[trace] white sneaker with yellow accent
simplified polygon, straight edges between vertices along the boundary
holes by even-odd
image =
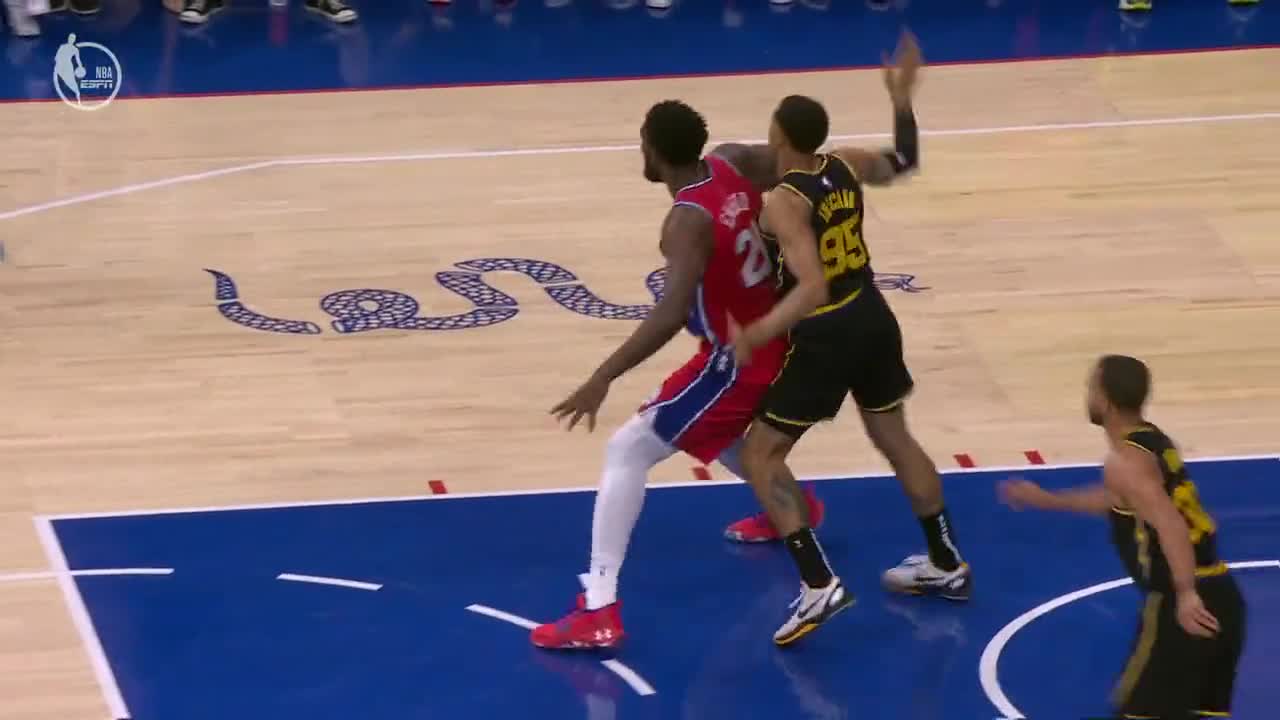
[[[801,595],[789,606],[794,610],[791,616],[778,630],[774,636],[775,643],[781,646],[790,644],[805,636],[839,612],[854,604],[856,597],[845,588],[839,578],[834,576],[829,584],[822,588],[813,588],[803,585]]]
[[[971,593],[972,583],[971,571],[967,563],[961,563],[955,570],[945,571],[935,566],[926,554],[908,556],[897,566],[886,571],[882,577],[883,587],[892,592],[915,595],[938,595],[946,599],[960,601],[969,599]]]

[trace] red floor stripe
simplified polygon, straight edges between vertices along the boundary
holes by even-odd
[[[704,481],[708,481],[712,479],[711,475],[707,468],[703,466],[692,467],[692,474],[697,480]]]
[[[960,453],[953,455],[958,465],[963,468],[972,468],[976,465],[971,456],[965,453]]]
[[[1023,452],[1030,464],[1035,465],[1044,465],[1046,462],[1038,450],[1029,450]]]
[[[431,480],[428,484],[432,493],[435,494],[447,494],[447,490],[443,481],[437,480]]]

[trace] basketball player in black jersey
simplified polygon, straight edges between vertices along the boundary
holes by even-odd
[[[910,99],[921,58],[914,40],[908,33],[899,46],[897,66],[886,66],[886,84],[895,111],[895,148],[881,153],[849,147],[818,155],[830,125],[824,107],[810,97],[784,97],[774,113],[768,136],[782,182],[767,196],[760,229],[776,237],[781,257],[780,280],[786,295],[770,313],[740,330],[732,340],[740,363],[748,362],[753,349],[781,334],[790,332],[791,349],[746,437],[741,457],[748,479],[802,571],[806,587],[793,615],[774,637],[783,645],[816,628],[848,591],[828,584],[833,576],[806,520],[806,503],[797,490],[785,461],[793,445],[812,425],[835,418],[848,394],[856,401],[867,435],[892,466],[922,523],[929,554],[912,556],[883,575],[887,589],[912,594],[935,594],[958,601],[970,597],[971,575],[954,544],[936,466],[910,433],[905,420],[904,403],[914,384],[905,365],[899,323],[876,284],[863,234],[863,184],[885,185],[918,166],[918,132]]]
[[[1112,528],[1112,539],[1127,570],[1145,597],[1134,648],[1112,698],[1121,717],[1173,720],[1208,717],[1229,717],[1235,676],[1245,637],[1245,605],[1234,579],[1217,553],[1217,525],[1203,507],[1177,448],[1166,434],[1142,417],[1149,391],[1151,377],[1145,364],[1132,357],[1112,355],[1101,358],[1091,373],[1088,390],[1089,421],[1104,428],[1111,449],[1104,460],[1102,484],[1052,493],[1027,480],[1011,480],[1000,487],[1002,498],[1010,506],[1108,515]]]

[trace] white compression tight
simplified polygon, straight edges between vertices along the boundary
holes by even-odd
[[[587,608],[596,609],[616,602],[619,571],[624,560],[630,538],[643,505],[648,472],[654,466],[672,455],[676,451],[653,432],[649,418],[643,415],[635,415],[616,431],[607,444],[603,473],[594,505],[590,570],[579,577],[586,591]],[[738,452],[741,440],[721,455],[720,462],[737,476],[743,477]]]

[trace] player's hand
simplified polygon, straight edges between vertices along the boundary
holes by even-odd
[[[1050,494],[1036,483],[1022,478],[1015,477],[1001,483],[998,487],[998,494],[1002,502],[1015,510],[1021,510],[1027,507],[1041,507],[1045,498]]]
[[[758,344],[755,340],[750,327],[744,329],[730,314],[727,319],[729,339],[729,344],[733,351],[736,365],[741,368],[749,365],[752,355]]]
[[[558,420],[569,419],[566,429],[571,431],[585,415],[587,419],[587,427],[589,431],[593,431],[595,427],[597,414],[608,393],[610,385],[609,381],[599,376],[594,375],[565,399],[552,408],[550,414],[555,415]]]
[[[1210,638],[1217,634],[1220,628],[1219,622],[1214,615],[1207,610],[1197,592],[1193,589],[1179,592],[1177,596],[1177,618],[1179,623],[1185,631],[1194,636]]]
[[[904,30],[895,53],[895,57],[891,60],[887,55],[883,57],[884,67],[884,82],[891,99],[896,107],[902,107],[910,104],[919,70],[923,63],[919,46],[913,34]]]

